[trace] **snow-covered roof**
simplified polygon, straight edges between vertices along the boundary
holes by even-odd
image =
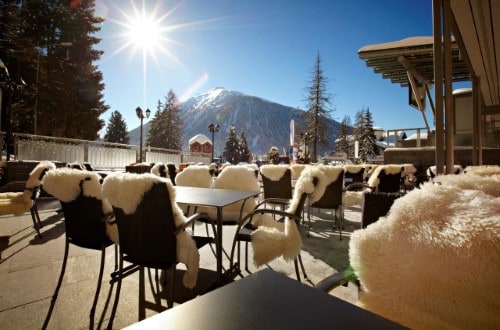
[[[202,145],[208,142],[210,144],[212,144],[209,138],[206,136],[202,134],[197,134],[189,140],[189,145],[193,144],[193,143],[197,142]]]

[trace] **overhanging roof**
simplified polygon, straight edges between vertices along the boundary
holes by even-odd
[[[411,37],[398,41],[366,46],[361,48],[358,52],[360,58],[366,61],[366,65],[373,68],[375,73],[381,73],[383,78],[390,79],[392,83],[397,83],[403,86],[409,86],[409,80],[407,70],[408,64],[411,68],[416,79],[421,83],[434,83],[433,39],[433,36]],[[454,82],[470,80],[470,76],[469,71],[465,63],[461,58],[457,42],[452,42],[452,78]]]
[[[500,1],[496,0],[450,0],[450,6],[451,10],[457,24],[458,31],[455,31],[455,35],[461,39],[471,64],[473,72],[480,79],[480,89],[484,102],[486,106],[500,105],[500,26]]]

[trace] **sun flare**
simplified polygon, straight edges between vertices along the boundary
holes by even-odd
[[[128,32],[129,37],[132,43],[135,47],[144,48],[148,50],[154,50],[155,47],[160,47],[159,43],[162,37],[161,32],[161,27],[158,23],[154,21],[149,17],[139,17],[138,19],[132,22],[128,27],[129,31]]]

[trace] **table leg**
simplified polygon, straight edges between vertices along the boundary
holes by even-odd
[[[223,229],[222,220],[222,208],[218,207],[217,210],[217,223],[216,244],[216,255],[217,263],[216,267],[217,275],[217,286],[221,286],[222,284],[222,252],[223,254],[222,245],[222,233]]]

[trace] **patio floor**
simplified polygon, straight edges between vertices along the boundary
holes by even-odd
[[[59,207],[58,202],[47,200],[39,208],[43,226],[41,230],[43,237],[39,239],[33,228],[30,213],[18,217],[10,216],[0,216],[0,329],[41,329],[46,317],[61,268],[64,251],[64,222],[62,213],[55,212]],[[100,259],[100,252],[70,246],[65,276],[47,329],[89,329],[89,312],[95,291]],[[332,221],[324,221],[333,218],[332,212],[315,210],[312,219],[312,228],[310,237],[305,236],[306,227],[302,227],[303,241],[302,257],[310,281],[302,280],[305,285],[313,285],[328,275],[348,267],[348,247],[350,234],[360,226],[360,207],[353,207],[345,210],[345,224],[342,241],[339,240],[339,232],[332,230]],[[194,298],[215,279],[215,258],[209,246],[200,249],[201,256],[200,271],[197,287],[192,291],[181,286],[183,266],[179,263],[177,279],[180,285],[176,285],[176,304]],[[121,328],[138,321],[138,273],[124,279],[116,317],[114,321],[114,328]],[[114,248],[110,246],[107,250],[104,277],[94,320],[94,328],[106,328],[116,289],[109,284],[110,275],[114,266]],[[293,262],[289,263],[280,258],[269,264],[270,268],[296,279]],[[357,288],[353,286],[337,288],[330,293],[351,302],[357,300]],[[230,249],[235,228],[224,228],[224,248]],[[204,225],[200,225],[194,229],[198,235],[205,231]],[[257,271],[252,262],[252,256],[250,250],[250,271]],[[155,315],[155,311],[147,310],[147,316]],[[147,285],[146,294],[151,296]],[[242,258],[245,251],[242,246]],[[167,301],[162,300],[164,307]],[[249,274],[243,270],[243,275]]]

